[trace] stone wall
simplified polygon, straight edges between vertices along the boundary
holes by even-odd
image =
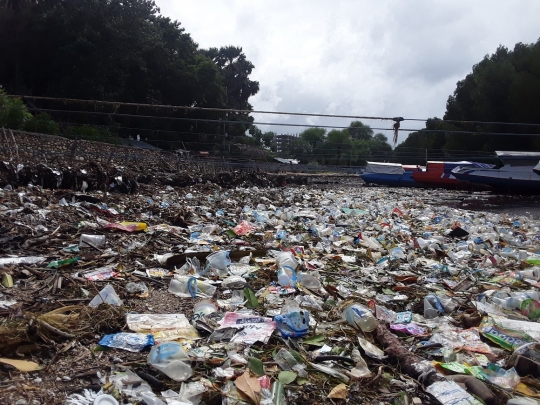
[[[176,154],[169,152],[144,149],[120,145],[115,145],[90,141],[69,139],[63,137],[18,131],[4,131],[0,130],[0,156],[3,160],[18,157],[18,161],[39,161],[45,164],[56,161],[71,163],[82,162],[92,162],[117,165],[128,164],[146,165],[158,161],[164,161],[174,165],[178,158]]]

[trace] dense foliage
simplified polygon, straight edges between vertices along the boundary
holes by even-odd
[[[463,80],[459,81],[453,94],[448,98],[446,112],[443,120],[433,119],[426,121],[426,131],[411,133],[406,141],[398,146],[397,151],[407,148],[420,148],[477,151],[512,150],[540,150],[540,136],[524,136],[523,134],[540,134],[540,125],[505,125],[500,123],[540,124],[540,38],[535,44],[527,44],[517,43],[512,51],[500,45],[494,54],[484,57]],[[449,131],[468,131],[474,133],[458,134]],[[496,135],[483,133],[509,133],[513,135]],[[480,121],[484,123],[465,123],[459,121]],[[432,132],[428,130],[436,130],[442,132]]]
[[[11,0],[0,4],[0,83],[11,94],[117,101],[136,103],[243,109],[251,109],[247,99],[258,92],[258,83],[250,80],[249,76],[254,67],[239,47],[228,47],[219,49],[201,50],[179,23],[161,15],[152,0],[39,0],[33,1]],[[188,149],[206,149],[211,145],[221,142],[224,134],[242,135],[249,126],[220,125],[219,120],[253,121],[247,114],[226,116],[219,112],[169,111],[144,108],[94,108],[95,113],[88,114],[88,104],[36,102],[30,106],[31,112],[48,111],[64,130],[86,124],[103,127],[125,137],[138,135],[150,141],[160,139],[162,147],[176,148],[188,144]],[[86,114],[59,112],[58,109],[86,111]],[[159,116],[155,119],[141,118],[135,115]],[[164,114],[174,119],[164,119]]]
[[[297,139],[291,141],[286,147],[284,152],[290,157],[298,159],[303,163],[312,163],[336,165],[363,165],[367,159],[385,160],[391,156],[392,149],[388,142],[387,137],[383,134],[374,134],[370,127],[359,121],[353,121],[348,128],[341,130],[333,130],[328,132],[322,128],[310,128],[303,131]]]

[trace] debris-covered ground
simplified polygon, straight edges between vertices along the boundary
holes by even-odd
[[[449,403],[525,404],[523,397],[540,397],[540,343],[540,293],[540,223],[530,218],[462,210],[433,202],[434,191],[316,184],[294,185],[253,173],[255,180],[233,175],[229,183],[192,180],[187,184],[141,182],[139,177],[108,173],[84,192],[28,186],[6,186],[0,193],[0,403],[14,404],[257,404],[390,403],[394,404]],[[133,194],[104,193],[100,183],[124,187]],[[7,170],[4,182],[15,172]],[[446,190],[443,200],[454,193]]]

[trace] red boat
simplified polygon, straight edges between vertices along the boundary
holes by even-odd
[[[492,168],[493,165],[486,164],[466,161],[456,162],[448,162],[428,161],[426,167],[425,171],[412,172],[413,179],[417,182],[429,187],[452,188],[458,188],[462,187],[466,188],[471,186],[466,185],[453,176],[452,172],[456,167],[465,166],[488,168]]]

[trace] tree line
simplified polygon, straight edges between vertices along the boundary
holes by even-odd
[[[120,138],[140,138],[165,149],[209,150],[217,154],[225,154],[233,143],[242,143],[270,151],[276,151],[275,133],[262,131],[254,125],[249,99],[259,91],[259,83],[250,79],[254,66],[239,46],[202,49],[178,22],[163,16],[153,0],[0,0],[0,85],[7,93],[58,98],[115,101],[118,105],[110,105],[25,99],[25,103],[0,93],[0,124],[23,129],[118,143]],[[517,43],[512,51],[501,46],[491,55],[486,55],[458,85],[448,100],[443,119],[433,118],[426,121],[425,129],[412,133],[393,152],[384,134],[374,134],[369,127],[357,120],[344,130],[307,129],[284,147],[280,154],[307,163],[350,165],[361,164],[368,157],[374,160],[407,159],[413,151],[435,150],[444,153],[454,150],[488,152],[496,150],[540,150],[540,136],[540,126],[530,124],[540,124],[540,40],[532,44]],[[165,110],[152,107],[160,104],[221,109],[220,111],[178,109]],[[146,104],[148,106],[125,106],[121,102]],[[510,126],[501,123],[523,123]]]
[[[481,62],[473,66],[472,72],[458,82],[454,93],[449,96],[443,120],[435,117],[426,121],[425,129],[410,134],[407,139],[396,148],[397,152],[412,148],[424,148],[428,149],[478,151],[491,152],[497,150],[540,150],[540,125],[527,125],[540,123],[540,38],[536,43],[530,44],[517,43],[512,51],[502,45],[491,55],[486,55]],[[521,123],[524,125],[506,125],[502,123]],[[460,130],[468,133],[459,134]],[[502,133],[507,135],[493,135]]]
[[[0,3],[0,85],[11,94],[125,102],[157,105],[162,104],[244,110],[253,110],[248,99],[259,91],[259,83],[250,79],[254,66],[247,58],[241,47],[227,46],[219,48],[201,49],[179,22],[163,16],[154,1],[148,0],[11,0]],[[233,112],[227,113],[177,110],[172,114],[150,108],[89,106],[81,104],[44,101],[32,101],[28,106],[31,113],[49,112],[59,126],[58,130],[66,135],[76,127],[90,126],[105,135],[140,137],[149,141],[161,139],[161,146],[173,149],[182,147],[182,142],[190,142],[193,149],[204,148],[210,144],[219,144],[225,134],[229,137],[242,136],[251,126],[253,119],[250,114]],[[138,117],[139,115],[156,116],[152,119]]]

